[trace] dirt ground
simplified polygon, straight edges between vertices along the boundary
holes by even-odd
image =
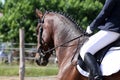
[[[50,76],[46,77],[25,77],[24,80],[56,80],[55,77],[56,76]],[[19,76],[8,76],[10,77],[6,76],[8,77],[4,76],[0,76],[0,80],[19,80]]]

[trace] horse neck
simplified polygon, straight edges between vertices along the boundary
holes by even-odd
[[[77,37],[82,33],[76,28],[75,29],[75,24],[63,16],[62,15],[58,15],[56,16],[55,16],[53,20],[55,20],[53,22],[54,26],[53,30],[54,32],[53,33],[55,42],[54,40],[54,44],[57,45],[58,45],[62,43],[67,42],[67,41]]]
[[[57,23],[54,27],[55,27],[54,34],[54,45],[57,46],[58,46],[75,38],[79,36],[80,35],[80,31],[78,30],[74,27],[75,25],[69,21],[65,20],[62,21],[62,20],[58,21],[53,21]],[[63,64],[65,60],[66,61],[70,61],[72,57],[75,53],[74,53],[77,48],[78,44],[77,46],[78,39],[70,42],[63,45],[67,47],[62,47],[62,46],[56,49],[56,54],[58,59],[59,65]],[[73,45],[75,46],[70,46]]]

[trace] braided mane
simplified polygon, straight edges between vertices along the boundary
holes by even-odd
[[[72,23],[73,21],[74,26],[75,24],[75,28],[76,28],[82,32],[83,33],[84,33],[84,29],[80,26],[79,25],[75,19],[73,18],[72,17],[72,16],[64,12],[60,12],[52,11],[48,11],[46,12],[51,12],[60,14],[64,16],[70,20]]]

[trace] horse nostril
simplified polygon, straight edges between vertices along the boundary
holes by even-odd
[[[36,58],[35,60],[37,64],[37,65],[42,66],[46,66],[47,65],[49,61],[48,60],[44,60],[41,58]]]

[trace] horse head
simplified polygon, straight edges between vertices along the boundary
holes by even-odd
[[[45,12],[44,15],[41,11],[37,10],[36,9],[36,13],[38,17],[38,23],[36,31],[37,29],[37,38],[38,42],[37,47],[38,53],[36,55],[36,61],[38,65],[47,65],[48,61],[48,60],[50,56],[53,52],[51,51],[55,50],[56,51],[56,55],[58,59],[58,64],[60,64],[63,59],[63,56],[67,54],[69,54],[67,53],[71,51],[75,48],[69,47],[71,46],[76,47],[78,43],[79,36],[81,36],[80,33],[81,33],[78,27],[73,27],[77,25],[75,24],[68,19],[63,15],[59,14],[61,13],[53,12]],[[66,53],[67,48],[71,49]],[[78,39],[75,39],[76,38]],[[74,39],[76,40],[73,40]]]
[[[36,13],[38,17],[38,23],[36,31],[37,31],[37,43],[38,41],[37,46],[36,61],[37,64],[41,66],[46,66],[48,64],[49,60],[49,58],[53,52],[52,51],[48,51],[53,47],[53,42],[51,37],[49,36],[53,34],[52,33],[50,26],[51,26],[49,22],[49,25],[48,24],[49,21],[46,19],[46,15],[49,14],[47,12],[44,14],[40,11],[36,9]]]

